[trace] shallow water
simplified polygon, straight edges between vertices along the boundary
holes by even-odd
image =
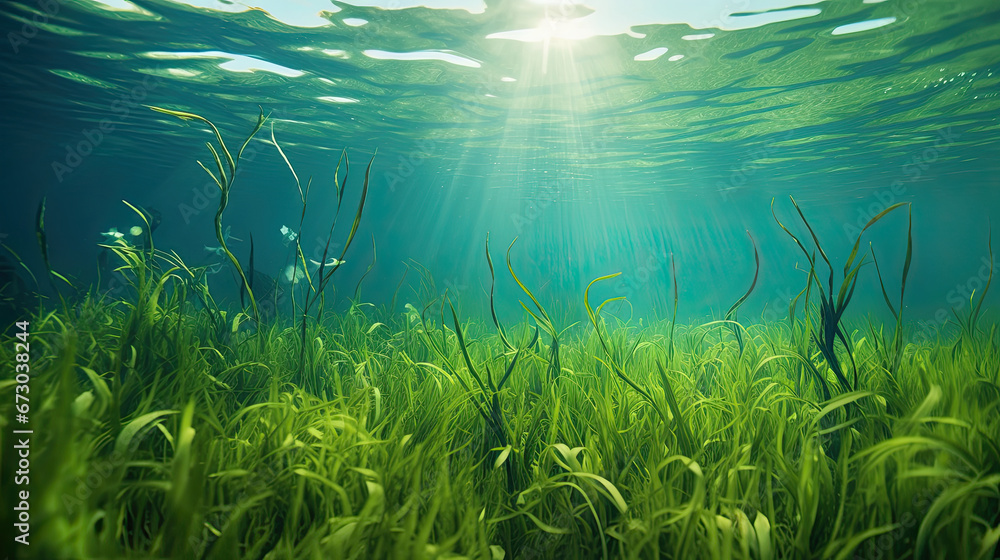
[[[0,223],[14,248],[36,267],[32,212],[42,196],[48,196],[50,250],[55,267],[94,282],[98,233],[137,222],[121,199],[162,211],[161,242],[195,264],[209,261],[203,246],[217,246],[211,224],[218,190],[193,161],[204,157],[205,128],[148,111],[141,104],[193,111],[211,118],[233,143],[247,134],[260,104],[272,119],[252,145],[259,153],[240,176],[225,220],[239,239],[255,233],[258,269],[277,277],[288,256],[278,228],[297,225],[301,204],[292,177],[269,142],[271,125],[303,181],[315,177],[303,238],[306,254],[320,254],[333,201],[331,176],[341,149],[349,148],[357,182],[361,165],[378,148],[366,216],[342,276],[352,287],[371,261],[370,236],[375,235],[380,259],[365,287],[371,301],[388,301],[410,258],[426,266],[442,284],[477,301],[487,280],[483,244],[489,231],[498,253],[518,235],[513,257],[531,286],[547,285],[551,299],[575,303],[591,278],[622,270],[616,295],[626,295],[642,310],[664,311],[669,254],[676,258],[686,315],[719,317],[752,278],[752,249],[744,232],[749,229],[761,248],[761,285],[746,306],[755,315],[801,285],[800,254],[771,218],[769,203],[788,221],[795,217],[787,196],[795,195],[831,253],[844,259],[859,225],[892,202],[914,202],[914,254],[908,309],[915,320],[956,304],[950,292],[973,281],[987,252],[988,221],[997,210],[998,13],[993,3],[743,4],[674,9],[637,1],[619,7],[523,2],[432,9],[396,2],[383,7],[272,5],[249,11],[240,6],[196,8],[170,2],[60,4],[51,17],[32,3],[7,6],[1,15],[11,43],[4,48],[5,166],[12,189]],[[905,249],[905,217],[895,215],[865,236],[897,272]],[[857,303],[875,313],[883,310],[878,284],[865,274]],[[498,287],[505,301],[517,294],[507,282]],[[858,21],[882,27],[850,32]],[[244,242],[233,245],[245,260],[250,247]]]
[[[503,372],[514,351],[495,333],[490,304],[519,347],[539,325],[543,335],[510,383],[535,398],[549,390],[552,341],[543,312],[564,335],[562,366],[581,376],[580,391],[555,390],[580,415],[610,390],[607,425],[624,429],[632,419],[616,407],[649,401],[640,438],[656,439],[669,416],[653,350],[665,363],[683,403],[726,402],[763,389],[751,381],[772,375],[793,400],[817,403],[870,390],[863,413],[879,419],[859,428],[856,466],[877,445],[926,434],[899,419],[931,415],[921,399],[952,403],[976,394],[983,402],[961,413],[948,403],[933,411],[956,425],[976,424],[995,413],[996,353],[991,222],[1000,217],[1000,6],[990,1],[712,2],[695,6],[644,1],[379,0],[368,5],[276,0],[255,5],[212,1],[49,0],[0,5],[4,193],[1,208],[0,319],[42,321],[38,302],[70,326],[46,319],[39,360],[53,386],[62,386],[58,359],[76,333],[100,333],[75,361],[109,380],[132,358],[155,372],[186,363],[199,391],[237,390],[218,411],[220,420],[276,395],[237,364],[262,360],[286,397],[334,400],[383,391],[391,420],[367,436],[439,441],[401,408],[399,379],[419,371],[422,392],[446,424],[488,430],[454,380],[463,378],[478,392],[458,346],[457,325],[440,299],[446,294],[467,326],[475,360]],[[806,316],[804,287],[816,307],[822,290],[836,298],[855,242],[862,265],[843,319],[851,350],[835,341],[843,367],[861,378],[845,386],[823,352],[819,307]],[[571,422],[548,445],[586,446],[619,470],[613,475],[594,460],[587,467],[621,485],[629,505],[650,488],[628,477],[628,449],[595,422],[584,429]],[[108,458],[103,446],[140,413],[185,406],[148,385],[130,386],[131,400],[102,403],[95,423],[113,428],[78,465],[81,473]],[[120,305],[149,295],[134,282],[145,265],[114,270],[152,244],[160,251],[155,276],[181,261],[193,269],[185,294],[173,278],[149,316],[132,320]],[[262,112],[268,119],[246,147],[216,234],[220,190],[196,161],[218,171],[206,142],[219,145],[206,123],[151,110],[149,106],[194,113],[214,122],[234,156]],[[595,533],[626,542],[608,554],[659,555],[630,541],[652,518],[599,512],[615,530],[573,532],[572,546],[596,546]],[[496,520],[480,543],[526,557],[565,543],[543,529],[509,542],[516,530]],[[816,443],[837,466],[840,436],[808,406],[794,414]],[[691,437],[704,444],[706,469],[726,455],[720,412]],[[603,310],[612,343],[605,353],[585,307],[584,291],[593,279],[617,273],[590,289],[590,306],[615,297]],[[787,527],[775,530],[782,558],[805,554],[803,543],[835,548],[828,536],[799,537]],[[453,474],[487,501],[508,483],[464,471]],[[968,437],[984,481],[995,474],[990,441]],[[133,547],[74,543],[88,550],[179,555],[138,540]],[[526,470],[513,477],[526,487],[544,452],[514,448]],[[303,337],[298,325],[306,301],[312,317],[321,305],[329,322]],[[773,403],[761,420],[761,441],[780,441],[769,423],[791,412]],[[422,341],[444,323],[450,363]],[[444,545],[450,527],[435,524],[436,546],[474,557],[475,546]],[[505,446],[487,438],[468,450],[470,465]],[[996,499],[986,498],[966,508],[995,526]],[[857,533],[903,520],[893,511],[852,528]],[[902,312],[901,365],[892,366],[896,311]],[[617,377],[616,362],[653,392],[648,397]],[[171,351],[201,344],[219,355],[179,358]],[[369,415],[366,401],[337,402],[352,419]],[[334,273],[321,301],[315,297],[320,270]],[[176,325],[177,338],[167,338],[144,322]],[[252,303],[226,250],[252,281]],[[724,397],[712,386],[716,374],[736,384]],[[742,394],[744,355],[758,364]],[[370,500],[368,480],[358,480],[351,498]],[[908,532],[881,550],[910,551]],[[876,489],[879,484],[852,470],[851,484]],[[714,502],[705,510],[737,521],[738,515]],[[922,454],[912,451],[912,477],[922,477]],[[482,504],[450,503],[459,518]],[[744,327],[699,325],[735,317]],[[163,460],[162,441],[140,451]],[[762,504],[748,498],[737,501],[748,515]],[[803,518],[778,506],[778,523]],[[771,371],[794,353],[801,365]],[[349,237],[363,191],[365,203],[353,237]],[[545,522],[567,526],[555,509]],[[462,439],[451,432],[439,451]],[[842,403],[845,422],[858,413]],[[283,547],[303,536],[284,533]],[[662,545],[666,557],[685,549]],[[862,235],[866,223],[892,207]]]

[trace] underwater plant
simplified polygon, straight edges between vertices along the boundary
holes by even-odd
[[[360,276],[355,288],[353,299],[356,301],[360,301],[362,283],[375,266],[377,262],[377,249],[374,234],[371,235],[372,246],[372,262],[369,264],[364,273]],[[338,264],[344,264],[344,261],[338,261],[335,259],[331,259],[329,266],[335,266]],[[319,264],[314,261],[315,264]]]
[[[842,319],[857,286],[858,274],[865,262],[865,256],[856,261],[861,238],[868,229],[894,210],[907,204],[897,203],[890,206],[869,220],[859,233],[844,266],[841,286],[834,297],[834,268],[822,247],[813,229],[794,199],[790,196],[792,204],[812,238],[815,248],[813,252],[808,251],[802,241],[779,220],[774,212],[773,198],[771,205],[772,216],[784,232],[789,235],[805,256],[810,266],[807,278],[807,286],[790,304],[790,314],[794,316],[794,308],[799,298],[805,293],[804,305],[808,306],[811,290],[814,286],[819,295],[819,321],[817,325],[807,324],[809,337],[817,347],[836,378],[842,391],[850,391],[858,389],[858,371],[852,346],[843,326]],[[854,378],[849,380],[838,355],[836,345],[840,343],[850,359]],[[825,291],[817,269],[816,250],[830,271]],[[831,395],[824,376],[812,368],[824,391],[824,395],[828,400]],[[800,353],[803,362],[811,363],[807,357]]]
[[[912,207],[908,213],[907,246],[902,272],[899,300],[897,306],[893,305],[888,295],[879,265],[875,254],[874,247],[870,249],[877,273],[881,290],[886,304],[896,322],[891,344],[887,344],[881,333],[877,333],[869,321],[869,331],[872,335],[873,339],[881,343],[881,347],[886,349],[886,355],[883,361],[883,366],[892,381],[898,373],[903,356],[904,344],[903,303],[912,256]]]
[[[300,327],[299,376],[303,377],[306,367],[307,326],[312,306],[317,305],[316,324],[321,323],[325,299],[325,291],[335,273],[344,262],[344,258],[353,241],[360,223],[368,193],[371,169],[378,152],[373,153],[365,171],[358,205],[351,228],[345,240],[343,249],[339,257],[329,257],[331,242],[340,213],[349,173],[349,159],[345,148],[334,171],[333,180],[336,198],[336,207],[332,218],[321,258],[317,263],[314,282],[312,274],[304,273],[308,288],[300,312]],[[295,244],[296,262],[295,267],[301,265],[303,271],[307,270],[306,259],[301,246],[301,231],[308,206],[308,196],[312,182],[310,177],[304,190],[294,168],[277,141],[272,127],[271,134],[272,142],[291,172],[299,194],[302,208],[298,231],[293,233],[283,225],[282,234],[288,241]],[[298,271],[293,267],[290,281],[297,282]],[[339,173],[341,164],[344,164],[345,172],[342,180]]]
[[[58,289],[53,279],[57,278],[72,287],[72,283],[65,277],[54,270],[51,265],[49,260],[48,245],[45,222],[46,198],[43,197],[38,206],[36,211],[35,228],[38,245],[40,250],[47,275],[54,290],[59,293]]]
[[[965,317],[960,317],[953,308],[952,313],[960,327],[962,336],[956,340],[956,349],[960,348],[963,340],[975,340],[974,334],[979,327],[979,320],[981,316],[982,306],[986,296],[989,291],[992,281],[994,264],[992,248],[992,243],[991,226],[990,228],[987,247],[988,249],[989,271],[987,280],[977,301],[973,307],[972,303],[975,298],[974,290],[970,295],[969,304],[969,314]]]
[[[533,311],[525,305],[523,301],[519,302],[524,310],[531,316],[537,326],[543,330],[550,336],[551,342],[548,355],[548,370],[547,379],[551,382],[557,382],[561,372],[559,357],[559,338],[561,333],[555,328],[549,315],[531,292],[515,274],[511,262],[510,253],[517,238],[515,237],[508,248],[506,256],[507,267],[510,274],[520,288],[529,298],[537,311]],[[491,290],[491,313],[502,339],[506,340],[493,308],[492,288]],[[486,251],[492,280],[493,276],[493,269],[492,260],[489,254],[488,237]]]
[[[752,294],[756,286],[759,275],[760,265],[759,255],[756,244],[748,229],[747,234],[750,239],[753,246],[755,262],[755,271],[753,279],[749,288],[729,309],[726,314],[724,320],[728,322],[733,321],[730,325],[732,331],[737,340],[742,354],[744,344],[740,327],[736,322],[738,309]]]
[[[220,190],[220,202],[214,219],[215,233],[222,250],[240,276],[242,286],[247,290],[255,322],[259,324],[260,316],[256,301],[247,277],[239,261],[228,248],[228,231],[223,229],[222,220],[245,148],[261,128],[267,118],[261,108],[255,125],[234,157],[226,145],[219,130],[209,119],[193,113],[148,106],[151,110],[173,116],[185,120],[195,120],[207,124],[214,133],[220,147],[218,151],[210,142],[205,142],[214,159],[218,175],[206,167],[201,161],[196,162],[213,180]],[[225,159],[225,167],[219,153],[220,149]]]
[[[197,560],[327,558],[655,558],[713,560],[892,558],[996,558],[1000,541],[1000,332],[983,306],[993,273],[952,324],[924,342],[900,342],[912,244],[911,219],[898,301],[893,298],[873,249],[869,251],[896,328],[889,343],[870,317],[865,325],[845,314],[865,259],[856,240],[836,298],[833,280],[821,281],[816,251],[830,264],[803,214],[792,200],[813,240],[806,288],[790,304],[788,321],[741,325],[735,315],[758,284],[759,258],[752,285],[722,319],[702,324],[677,324],[678,280],[672,257],[673,319],[639,325],[605,311],[613,297],[592,308],[589,291],[615,274],[594,279],[582,292],[591,330],[557,331],[549,314],[513,271],[511,243],[506,260],[512,279],[531,301],[520,321],[500,322],[494,301],[496,280],[487,237],[490,317],[460,319],[461,302],[448,293],[401,314],[360,301],[360,279],[346,311],[323,315],[322,280],[343,263],[344,254],[308,261],[296,242],[294,266],[313,283],[298,311],[319,311],[243,329],[245,301],[234,312],[216,302],[207,282],[211,266],[193,267],[152,239],[153,215],[126,202],[142,219],[143,236],[108,236],[103,245],[128,287],[115,295],[74,291],[51,310],[40,304],[31,314],[33,424],[46,427],[32,436],[32,547],[19,556],[30,558],[192,558]],[[274,285],[260,272],[251,235],[245,293],[277,302]],[[12,426],[18,380],[0,379],[0,427]],[[14,472],[20,459],[12,445],[0,447],[0,470]],[[428,295],[436,287],[429,268],[408,262]],[[0,360],[15,363],[15,340],[8,335],[0,346]],[[721,324],[734,329],[735,338],[719,336]],[[314,376],[302,376],[303,351]],[[796,322],[795,305],[804,302],[804,319]],[[14,523],[9,509],[0,513],[0,523]],[[807,368],[817,383],[799,384]],[[820,294],[818,310],[808,304],[813,292]],[[2,486],[3,499],[13,499],[10,485]]]
[[[644,398],[658,414],[665,425],[674,425],[676,437],[682,453],[689,458],[697,457],[698,451],[691,430],[680,407],[668,376],[660,358],[655,361],[669,409],[671,413],[671,418],[663,411],[650,393],[641,387],[626,374],[624,364],[616,360],[606,336],[602,333],[600,315],[601,311],[606,304],[624,299],[624,296],[609,298],[599,304],[596,310],[591,307],[588,293],[595,283],[617,277],[621,272],[595,278],[587,287],[584,293],[584,300],[586,311],[606,357],[606,360],[595,356],[604,366]],[[639,338],[635,344],[625,357],[629,357],[634,354],[639,344]],[[674,321],[671,321],[671,347]],[[677,297],[675,284],[675,314]]]

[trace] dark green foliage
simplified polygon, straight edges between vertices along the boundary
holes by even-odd
[[[898,308],[892,304],[885,286],[875,253],[874,248],[871,248],[872,257],[875,264],[882,293],[885,301],[896,322],[891,349],[885,361],[885,366],[890,376],[894,376],[898,371],[902,358],[904,343],[903,320],[902,316],[903,310],[903,300],[912,257],[912,207],[908,213],[907,248],[902,273],[900,293]],[[875,335],[874,329],[870,329],[874,339]],[[882,346],[887,347],[883,339]]]
[[[888,214],[907,203],[897,203],[887,208],[874,217],[862,228],[844,265],[843,278],[835,298],[834,293],[834,268],[822,247],[814,231],[794,199],[790,197],[791,202],[811,236],[816,250],[812,252],[808,251],[802,241],[780,222],[774,213],[772,200],[772,215],[780,227],[790,236],[806,257],[810,266],[805,291],[805,301],[808,306],[811,287],[815,287],[819,294],[819,323],[816,327],[809,326],[809,336],[819,349],[827,364],[833,372],[842,391],[850,391],[856,389],[858,384],[858,373],[852,346],[843,329],[842,318],[853,296],[858,280],[858,274],[865,263],[863,258],[857,260],[860,241],[865,231]],[[837,352],[838,341],[850,359],[853,372],[853,380],[849,380]],[[817,270],[816,252],[817,250],[830,271],[826,290]],[[790,314],[794,315],[794,309],[798,296],[792,301]],[[825,384],[825,380],[817,373],[818,378]],[[829,399],[829,391],[825,388],[825,394]]]
[[[363,212],[368,193],[371,170],[376,154],[373,155],[365,171],[359,202],[351,228],[345,241],[343,250],[332,266],[328,266],[328,257],[335,227],[339,216],[343,196],[349,173],[349,160],[344,151],[334,173],[334,185],[337,196],[337,204],[319,265],[314,278],[307,274],[309,290],[306,294],[300,311],[301,315],[300,329],[301,343],[299,355],[299,375],[303,376],[306,372],[307,323],[311,308],[318,304],[316,322],[321,321],[325,299],[325,291],[333,275],[343,262],[345,256],[355,237]],[[307,270],[305,257],[301,247],[301,222],[296,239],[297,262],[301,264],[303,270]],[[298,190],[302,196],[302,215],[304,220],[307,205],[308,186],[304,194],[300,185]],[[297,175],[276,141],[273,142],[289,166],[298,185]],[[339,174],[340,162],[345,163],[345,173],[342,183]]]
[[[47,273],[54,289],[58,290],[54,282],[52,282],[52,278],[57,278],[71,286],[71,282],[66,278],[57,272],[53,270],[49,260],[47,236],[45,226],[46,198],[43,197],[38,206],[36,212],[36,235],[38,244]]]
[[[649,392],[641,387],[626,374],[624,365],[627,360],[618,360],[612,351],[608,341],[601,328],[600,312],[607,303],[624,299],[623,297],[610,298],[602,302],[594,311],[589,302],[589,291],[594,284],[600,281],[614,278],[621,273],[600,277],[592,281],[585,290],[584,299],[585,307],[596,335],[607,358],[607,362],[595,356],[595,358],[616,374],[615,375],[649,402],[666,425],[671,421]],[[682,453],[689,457],[695,457],[698,453],[693,439],[687,426],[661,361],[657,357],[656,365],[661,375],[661,380],[671,411],[678,441]],[[638,340],[627,355],[632,356],[638,346]],[[674,325],[671,321],[671,330]]]
[[[755,265],[755,272],[752,283],[746,293],[733,304],[727,312],[725,316],[725,321],[736,321],[736,315],[739,308],[750,296],[753,292],[756,286],[759,274],[760,265],[759,256],[755,242],[748,229],[747,233],[750,239],[754,249]],[[730,326],[739,345],[741,353],[743,348],[743,338],[738,324],[731,324]]]
[[[372,235],[372,261],[358,280],[354,293],[354,300],[359,300],[361,286],[364,280],[374,267],[377,261],[377,250],[374,235]]]
[[[613,297],[591,308],[589,289],[616,274],[596,278],[583,293],[591,329],[562,342],[550,316],[507,263],[511,278],[532,301],[519,321],[502,326],[494,306],[494,271],[487,240],[491,316],[487,323],[463,322],[447,293],[401,315],[354,300],[344,312],[322,314],[323,290],[339,263],[311,277],[305,301],[287,317],[241,329],[246,313],[221,308],[207,288],[205,269],[187,266],[178,254],[121,240],[106,246],[130,286],[121,300],[87,294],[53,312],[40,308],[31,316],[32,374],[32,543],[19,557],[47,559],[108,558],[258,559],[339,558],[637,558],[771,560],[790,558],[995,558],[1000,527],[1000,328],[982,325],[983,290],[954,343],[915,344],[902,340],[902,310],[912,249],[910,230],[898,304],[893,301],[875,261],[885,300],[897,323],[891,345],[869,321],[870,341],[859,337],[844,314],[864,259],[856,262],[860,236],[848,260],[839,294],[819,280],[813,251],[805,294],[805,320],[795,323],[795,298],[788,324],[737,324],[736,312],[754,290],[757,279],[720,322],[677,325],[678,286],[673,260],[674,319],[642,327],[600,314]],[[16,380],[0,379],[0,429],[13,430]],[[273,280],[256,271],[252,240],[245,293],[276,298]],[[0,446],[0,470],[11,473],[19,459],[12,444]],[[348,242],[356,233],[367,196],[370,161]],[[229,169],[213,148],[222,185],[237,164],[222,147]],[[0,361],[15,363],[15,339],[0,343]],[[436,294],[430,272],[414,263],[426,294]],[[711,337],[723,323],[736,327],[736,340]],[[820,294],[817,325],[808,304],[812,289]],[[343,193],[338,164],[335,180],[339,208]],[[852,365],[852,384],[839,362],[847,357]],[[0,524],[13,525],[10,508],[0,513]],[[547,350],[538,340],[543,330],[553,341]],[[305,213],[309,186],[299,191]],[[815,249],[831,266],[813,233]]]
[[[974,307],[971,304],[975,298],[975,294],[970,294],[970,314],[966,317],[962,319],[953,309],[953,314],[961,328],[962,334],[970,339],[977,329],[983,303],[991,285],[993,274],[993,261],[992,242],[991,227],[988,238],[988,255],[990,266],[988,279]]]
[[[31,395],[53,405],[38,408],[32,489],[35,543],[27,558],[408,558],[453,555],[487,559],[500,552],[517,557],[746,559],[868,557],[880,551],[887,557],[990,559],[997,540],[1000,464],[996,330],[976,330],[958,352],[927,345],[905,351],[893,385],[879,384],[885,373],[874,346],[853,339],[860,381],[873,388],[824,401],[819,388],[794,389],[793,335],[782,325],[748,325],[742,353],[734,340],[711,342],[717,324],[605,328],[600,307],[591,310],[598,329],[564,345],[564,380],[536,398],[529,388],[549,367],[536,350],[539,330],[522,323],[506,329],[515,351],[479,323],[462,323],[450,304],[447,324],[423,316],[368,317],[359,304],[310,329],[312,369],[323,372],[333,398],[320,398],[296,385],[298,326],[232,332],[228,349],[213,342],[219,310],[193,307],[201,276],[171,253],[111,245],[133,283],[134,299],[118,302],[90,298],[67,310],[32,317],[36,362]],[[11,419],[13,381],[0,381],[0,419]],[[672,328],[683,342],[666,368],[664,344]],[[708,396],[699,389],[706,362],[717,364]],[[13,343],[0,344],[0,358],[12,362]],[[841,434],[836,454],[828,449],[831,434]],[[8,467],[14,454],[9,444],[0,451]],[[265,347],[241,343],[258,335]]]
[[[249,272],[245,283],[241,283],[240,290],[240,301],[241,307],[245,308],[246,306],[244,300],[245,294],[253,290],[256,273],[254,264],[254,247],[253,236],[251,232],[250,237],[250,242],[248,268]]]
[[[217,174],[212,172],[200,160],[198,163],[214,181],[220,190],[220,201],[214,220],[216,238],[230,262],[238,272],[243,286],[247,287],[247,291],[251,304],[255,321],[259,323],[260,317],[255,297],[249,286],[248,278],[238,260],[229,249],[222,223],[222,219],[230,197],[232,186],[235,180],[239,163],[246,147],[263,125],[266,118],[261,107],[256,124],[241,146],[234,158],[225,143],[220,132],[214,124],[206,118],[196,114],[150,106],[152,110],[186,120],[195,120],[203,122],[209,126],[215,135],[225,160],[224,166],[218,150],[208,141],[206,145],[211,153],[216,164]]]
[[[533,311],[521,301],[521,306],[533,319],[537,327],[542,329],[550,336],[551,342],[548,355],[548,369],[547,380],[554,382],[558,381],[561,371],[559,345],[559,334],[548,314],[532,293],[520,280],[513,271],[510,254],[516,239],[515,237],[508,248],[506,256],[508,271],[517,284],[532,302],[536,311]],[[487,245],[487,254],[492,277],[493,268]],[[498,330],[502,333],[500,325],[496,322]],[[491,296],[491,310],[492,308],[492,294]]]

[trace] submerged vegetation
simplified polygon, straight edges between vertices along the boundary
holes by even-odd
[[[501,325],[490,293],[491,324],[463,320],[447,293],[431,295],[402,312],[355,300],[345,312],[324,312],[324,294],[361,221],[372,162],[368,164],[359,204],[340,256],[325,265],[346,183],[335,171],[336,213],[319,267],[310,272],[296,234],[293,259],[305,270],[304,296],[282,312],[260,313],[252,244],[246,272],[227,246],[221,219],[237,165],[212,123],[192,113],[159,111],[210,124],[224,153],[210,146],[223,199],[213,225],[222,250],[241,280],[251,308],[225,309],[213,300],[204,268],[190,267],[175,253],[146,244],[109,243],[130,288],[120,299],[89,290],[31,317],[33,458],[31,556],[38,558],[651,558],[704,559],[995,558],[1000,532],[1000,328],[980,325],[984,289],[955,337],[906,343],[901,315],[911,252],[909,234],[898,304],[881,288],[897,324],[891,340],[875,324],[853,325],[845,315],[865,259],[856,241],[835,296],[834,267],[802,212],[792,201],[816,248],[812,250],[780,222],[810,263],[805,290],[790,303],[788,321],[743,325],[735,314],[757,286],[759,259],[750,288],[720,320],[701,325],[677,324],[677,276],[672,264],[673,318],[643,327],[601,315],[608,300],[592,308],[589,292],[614,274],[595,279],[583,294],[588,324],[556,325],[536,295],[515,275],[512,242],[506,253],[508,273],[529,300],[522,323]],[[0,423],[12,423],[15,380],[0,381]],[[3,445],[1,470],[17,469],[12,445]],[[295,180],[305,214],[309,193],[282,152]],[[13,364],[14,344],[3,343],[0,358]],[[824,288],[815,252],[831,272]],[[497,283],[487,239],[485,259]],[[874,217],[864,230],[901,205]]]

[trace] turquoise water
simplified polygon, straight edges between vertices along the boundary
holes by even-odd
[[[994,2],[746,2],[706,4],[698,9],[651,3],[434,2],[430,8],[393,0],[374,6],[302,2],[251,6],[210,2],[199,8],[176,2],[96,2],[6,3],[0,10],[4,121],[2,160],[6,191],[0,217],[3,239],[36,271],[43,267],[34,234],[35,208],[45,196],[51,266],[85,285],[97,281],[100,234],[114,227],[124,232],[138,220],[122,199],[162,213],[156,244],[199,266],[219,262],[212,223],[218,190],[195,162],[210,162],[207,127],[150,111],[145,104],[198,113],[215,122],[231,145],[246,137],[261,107],[271,116],[234,186],[224,223],[232,227],[233,251],[245,262],[253,233],[258,271],[279,278],[290,259],[279,228],[297,226],[302,205],[293,178],[271,142],[271,129],[303,181],[314,178],[301,240],[306,256],[319,255],[335,205],[332,175],[343,148],[353,164],[335,240],[342,240],[355,210],[364,166],[377,148],[364,218],[335,283],[343,305],[373,259],[372,236],[378,259],[361,286],[362,300],[388,304],[409,266],[396,306],[421,297],[416,262],[432,274],[438,294],[448,289],[469,313],[484,313],[490,283],[484,245],[489,232],[493,259],[500,269],[510,242],[513,268],[544,302],[573,320],[582,316],[582,291],[595,276],[623,272],[593,297],[626,296],[611,312],[650,318],[670,313],[673,254],[683,317],[719,317],[749,286],[754,273],[752,236],[760,252],[760,281],[740,317],[778,319],[805,283],[805,258],[776,224],[769,206],[794,231],[805,234],[788,196],[794,196],[835,264],[843,262],[863,222],[896,202],[912,202],[913,257],[905,303],[916,333],[985,285],[990,221],[1000,217],[997,132],[1000,121],[1000,7]],[[896,293],[906,248],[906,208],[895,211],[863,236],[862,251],[873,245],[890,293]],[[886,315],[874,267],[863,268],[853,311]],[[498,303],[504,314],[517,314],[520,292],[504,270],[498,277]],[[235,303],[238,285],[227,269],[210,280],[213,290]]]

